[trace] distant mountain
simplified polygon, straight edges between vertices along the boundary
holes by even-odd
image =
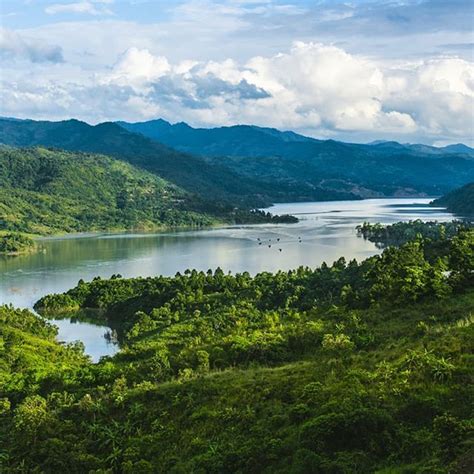
[[[216,221],[211,217],[193,210],[194,201],[188,193],[151,173],[140,170],[127,163],[102,155],[35,148],[0,150],[0,230],[45,234],[97,230],[152,228],[171,226],[197,226],[208,225]]]
[[[16,121],[0,119],[0,143],[11,146],[43,146],[69,150],[104,154],[123,160],[159,176],[205,200],[205,211],[221,212],[223,208],[264,206],[272,202],[351,199],[364,197],[440,195],[473,180],[474,176],[474,159],[465,154],[445,153],[425,153],[397,143],[387,142],[371,145],[348,144],[331,140],[322,141],[302,136],[292,132],[281,132],[275,129],[246,126],[223,127],[212,129],[195,129],[184,123],[172,125],[162,120],[133,124],[107,122],[94,126],[75,120],[57,122],[35,121]]]
[[[443,147],[441,150],[452,153],[462,153],[474,156],[474,149],[465,145],[461,143],[457,143],[459,144],[454,144]]]
[[[209,156],[213,157],[224,156],[254,157],[273,156],[282,153],[282,144],[307,143],[324,143],[320,141],[300,135],[293,132],[281,132],[275,129],[244,125],[206,129],[194,128],[183,122],[173,125],[161,119],[147,122],[136,123],[116,122],[121,126],[135,133],[140,133],[150,138],[179,150],[203,156]]]
[[[395,141],[377,140],[369,143],[368,145],[386,149],[411,150],[423,153],[436,155],[457,154],[462,154],[474,157],[474,149],[461,143],[449,145],[444,147],[437,147],[421,144],[411,144],[409,143],[401,144]]]
[[[182,122],[173,125],[160,119],[151,121],[138,123],[116,122],[121,126],[134,133],[140,133],[152,139],[182,151],[209,156],[221,156],[225,155],[242,156],[267,156],[279,153],[281,143],[321,143],[321,141],[299,135],[293,132],[281,132],[275,129],[244,125],[206,129],[193,128]]]
[[[175,150],[140,134],[133,133],[114,123],[107,122],[94,126],[75,120],[58,122],[36,121],[13,121],[2,119],[0,123],[0,143],[12,146],[45,146],[68,150],[100,153],[118,158],[156,174],[192,193],[199,194],[210,205],[221,207],[219,201],[226,201],[226,205],[263,206],[273,202],[293,200],[297,201],[310,200],[353,199],[358,197],[349,191],[326,188],[310,183],[281,179],[276,182],[256,176],[243,176],[238,169],[230,169],[225,162],[211,162],[201,157]]]
[[[442,197],[433,201],[433,205],[446,207],[449,211],[462,216],[474,217],[474,181],[462,187],[454,190]]]
[[[134,123],[118,122],[120,126],[182,151],[204,156],[209,163],[223,165],[249,178],[275,182],[276,181],[291,182],[353,193],[363,197],[424,194],[433,195],[444,193],[471,180],[474,176],[474,160],[465,146],[462,153],[457,153],[455,148],[443,149],[421,145],[403,145],[397,142],[377,142],[367,145],[343,143],[332,140],[324,141],[302,136],[292,132],[281,132],[275,129],[243,125],[207,129],[193,128],[184,123],[170,124],[162,119],[148,122]]]

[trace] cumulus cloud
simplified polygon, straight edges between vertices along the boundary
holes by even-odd
[[[45,8],[45,13],[52,15],[64,13],[82,14],[99,15],[110,15],[114,13],[108,8],[103,5],[113,3],[113,0],[91,0],[89,1],[83,1],[71,3],[58,3],[50,5]]]
[[[63,61],[62,48],[56,45],[51,45],[36,39],[27,39],[14,31],[4,28],[0,28],[0,54],[3,56],[17,58],[27,59],[33,62],[51,62],[58,63]]]
[[[122,84],[141,84],[156,80],[171,71],[171,67],[166,57],[152,55],[149,50],[132,47],[123,53],[113,67],[110,75],[104,81]]]
[[[393,72],[392,81],[388,84],[385,103],[411,115],[420,127],[420,131],[434,137],[449,136],[471,139],[474,134],[474,64],[458,58],[442,58],[425,61],[411,67],[397,70]]]
[[[249,123],[294,130],[320,137],[366,137],[370,139],[388,136],[407,141],[467,141],[473,134],[472,112],[474,105],[474,65],[468,61],[457,58],[440,58],[400,65],[386,64],[361,56],[351,54],[339,47],[312,42],[297,42],[287,52],[266,56],[258,56],[244,62],[229,59],[221,61],[199,61],[191,59],[174,64],[163,56],[155,55],[147,48],[128,47],[107,69],[62,83],[53,76],[39,75],[44,78],[41,84],[26,81],[3,82],[4,91],[9,91],[4,113],[23,116],[76,117],[93,122],[118,119],[139,120],[162,117],[171,121],[187,121],[194,125],[209,126]]]

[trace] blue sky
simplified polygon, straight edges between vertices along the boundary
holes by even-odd
[[[108,120],[144,120],[161,117],[174,122],[184,120],[198,127],[247,123],[293,130],[314,136],[356,141],[383,139],[441,144],[463,141],[473,143],[474,52],[473,45],[474,2],[459,0],[376,1],[208,0],[13,0],[1,0],[1,115],[55,120],[74,117],[93,123]]]

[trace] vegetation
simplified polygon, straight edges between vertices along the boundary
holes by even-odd
[[[472,405],[474,278],[474,230],[462,230],[443,243],[419,238],[360,263],[341,260],[314,270],[303,268],[289,272],[228,275],[219,270],[205,273],[193,271],[175,277],[124,279],[117,275],[108,280],[80,281],[77,287],[62,295],[49,295],[38,302],[37,309],[98,308],[118,327],[122,347],[118,354],[92,365],[81,356],[79,347],[55,344],[53,328],[30,313],[3,306],[0,310],[0,397],[1,401],[0,456],[4,472],[214,472],[323,473],[382,472],[464,472],[472,462],[473,432]]]
[[[34,313],[0,305],[0,473],[255,473],[469,473],[474,462],[473,376],[474,362],[474,230],[464,223],[439,224],[414,222],[383,227],[364,223],[359,233],[389,248],[362,262],[340,260],[316,269],[302,268],[287,272],[231,275],[219,270],[205,272],[190,270],[172,277],[123,279],[121,275],[85,282],[62,294],[44,296],[34,308],[48,314],[106,319],[117,334],[122,349],[113,357],[104,357],[95,365],[84,354],[83,345],[58,343],[56,328]],[[469,159],[457,156],[433,160],[433,173],[416,174],[417,166],[426,168],[427,157],[386,144],[380,145],[390,158],[373,179],[355,173],[348,159],[373,174],[384,155],[366,148],[313,140],[266,130],[268,140],[276,135],[280,154],[249,161],[235,155],[223,165],[218,157],[204,159],[176,152],[110,123],[92,127],[73,120],[62,123],[0,120],[0,141],[17,146],[42,144],[83,151],[74,153],[48,149],[0,149],[0,227],[8,232],[0,241],[1,248],[26,248],[33,243],[20,232],[41,234],[81,230],[213,224],[216,220],[231,222],[292,222],[295,218],[245,210],[276,196],[314,197],[336,186],[333,196],[354,195],[352,190],[370,184],[369,192],[391,193],[407,184],[409,191],[448,188],[471,171]],[[284,170],[282,180],[270,185],[274,165]],[[316,176],[328,156],[332,159],[328,176]],[[333,180],[339,169],[345,170],[343,183]],[[443,177],[443,183],[430,180],[436,174]],[[401,181],[387,185],[398,174]],[[437,167],[447,166],[444,176]],[[107,153],[115,158],[90,153]]]
[[[433,201],[433,205],[446,207],[450,211],[456,214],[474,218],[474,181],[460,188],[455,190],[440,198]]]
[[[28,232],[34,234],[44,234],[95,230],[137,228],[147,229],[169,226],[203,226],[215,222],[211,217],[191,210],[190,198],[184,191],[153,175],[136,169],[125,163],[102,156],[36,148],[23,150],[13,149],[0,151],[0,228],[10,231]]]
[[[27,236],[19,233],[7,233],[3,234],[0,234],[0,255],[11,255],[13,256],[32,252],[36,250],[37,246],[34,241],[34,240]]]
[[[28,149],[4,149],[0,151],[0,229],[10,232],[7,240],[2,241],[7,251],[15,251],[16,245],[22,251],[31,245],[25,237],[17,236],[13,239],[11,232],[24,232],[34,234],[44,234],[98,230],[138,229],[154,229],[168,227],[195,227],[208,226],[216,223],[271,222],[279,218],[260,212],[250,212],[244,209],[236,209],[232,206],[211,206],[197,196],[191,194],[153,174],[138,169],[122,161],[100,155],[68,152],[41,148]]]
[[[383,225],[379,223],[373,224],[366,222],[356,227],[358,234],[370,241],[376,243],[379,247],[383,248],[389,245],[394,245],[398,246],[416,238],[421,237],[426,239],[444,241],[453,237],[462,229],[468,230],[473,225],[466,221],[453,221],[444,223],[440,223],[435,221],[427,222],[420,220],[405,222],[400,222],[389,225]]]

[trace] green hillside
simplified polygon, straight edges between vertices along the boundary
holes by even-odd
[[[37,307],[49,308],[98,307],[117,325],[123,349],[114,357],[102,359],[98,364],[85,363],[76,348],[59,346],[52,341],[53,331],[29,313],[0,307],[0,464],[1,472],[228,473],[464,473],[472,464],[473,430],[472,403],[474,280],[474,232],[463,231],[451,239],[413,241],[360,263],[339,261],[331,266],[260,275],[226,275],[221,271],[203,273],[191,271],[173,278],[121,279],[82,281],[70,293],[43,298]],[[37,351],[24,350],[34,338]]]
[[[134,168],[127,163],[98,155],[37,148],[33,149],[0,149],[0,230],[45,234],[97,230],[128,229],[136,228],[145,229],[173,226],[199,226],[211,224],[217,220],[203,213],[191,210],[200,203],[191,198],[189,194],[155,175]]]
[[[432,202],[433,205],[446,207],[449,211],[462,216],[474,217],[474,181],[460,188],[455,190]]]

